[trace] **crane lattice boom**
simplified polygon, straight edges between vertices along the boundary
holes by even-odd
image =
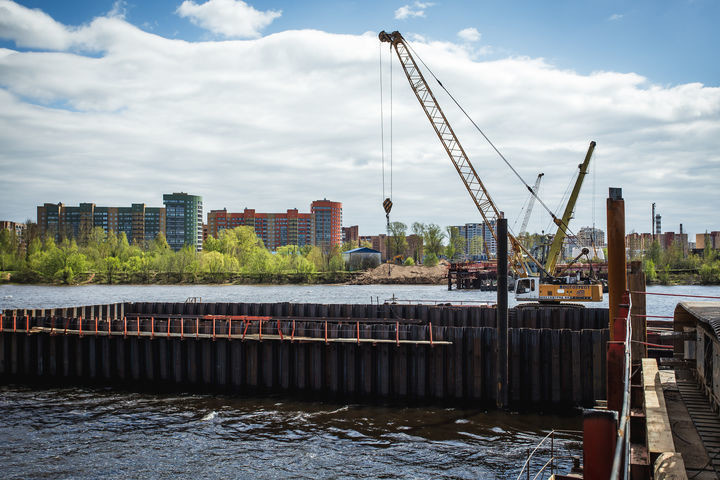
[[[534,206],[535,200],[537,196],[540,182],[544,174],[540,173],[537,178],[531,192],[526,211],[520,230],[521,234],[526,231],[527,226]]]
[[[394,48],[409,82],[417,98],[473,200],[485,223],[489,228],[495,241],[498,241],[494,226],[501,215],[461,145],[420,70],[402,36],[398,31],[387,33],[383,31],[379,35],[379,39],[383,42],[389,42]],[[512,234],[507,234],[512,247],[512,252],[509,259],[511,268],[517,275],[526,276],[530,273],[522,257],[523,248],[518,240]]]

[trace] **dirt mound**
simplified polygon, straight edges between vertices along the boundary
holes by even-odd
[[[445,262],[433,267],[429,267],[421,265],[409,266],[405,266],[389,264],[383,264],[373,269],[366,271],[354,278],[351,284],[443,284],[447,281],[448,266]]]

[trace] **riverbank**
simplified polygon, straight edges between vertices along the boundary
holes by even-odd
[[[109,280],[107,275],[96,273],[76,274],[74,281],[69,284],[60,279],[53,283],[44,282],[24,272],[0,272],[0,284],[47,285],[109,285],[113,284],[122,285],[296,285],[349,284],[353,285],[387,284],[428,285],[443,284],[447,276],[447,264],[442,264],[432,267],[419,265],[411,266],[384,264],[366,271],[348,271],[297,273],[189,273],[167,272],[148,272],[142,275],[135,273],[117,272]]]

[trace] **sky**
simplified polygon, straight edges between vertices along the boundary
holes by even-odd
[[[162,206],[162,193],[182,191],[203,196],[205,210],[285,212],[290,207],[307,213],[313,200],[325,198],[343,203],[343,225],[359,225],[361,236],[385,232],[384,196],[392,195],[391,221],[436,223],[442,226],[478,222],[481,218],[410,89],[397,60],[377,37],[379,30],[398,30],[529,185],[544,172],[539,196],[556,214],[592,139],[598,143],[570,229],[594,225],[605,230],[605,204],[609,187],[622,187],[626,208],[626,232],[649,232],[652,202],[662,216],[663,231],[698,233],[720,229],[720,62],[716,61],[720,32],[712,25],[720,16],[720,3],[715,0],[659,1],[455,1],[451,2],[170,0],[143,2],[103,0],[21,1],[0,0],[0,220],[36,220],[36,206],[46,203]],[[528,191],[435,82],[430,85],[496,205],[507,216],[511,229],[519,230]],[[528,229],[537,232],[550,229],[550,216],[536,203]]]

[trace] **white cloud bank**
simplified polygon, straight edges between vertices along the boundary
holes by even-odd
[[[95,202],[100,205],[129,205],[132,201],[161,206],[163,192],[184,191],[204,196],[205,209],[224,208],[239,212],[245,207],[280,213],[291,207],[307,211],[312,200],[325,197],[344,202],[344,224],[359,224],[362,235],[385,231],[382,192],[377,35],[339,35],[316,31],[287,31],[252,40],[192,43],[147,33],[121,19],[101,17],[80,28],[59,24],[43,13],[0,0],[0,37],[46,51],[24,52],[0,48],[0,219],[21,220],[35,217],[35,206],[47,202]],[[650,203],[655,202],[666,229],[678,229],[679,222],[692,234],[718,228],[717,207],[720,197],[720,90],[695,83],[673,86],[654,85],[638,74],[605,72],[583,75],[554,67],[540,59],[519,58],[479,61],[461,44],[416,42],[413,46],[529,183],[543,171],[543,199],[555,208],[592,139],[597,141],[596,155],[577,208],[573,229],[592,223],[594,204],[597,226],[604,227],[604,205],[608,186],[623,187],[626,201],[627,230],[648,231]],[[393,125],[394,207],[391,220],[433,222],[444,225],[478,221],[479,216],[395,62]],[[526,197],[526,191],[434,84],[436,95],[496,203],[513,224]],[[550,223],[537,204],[529,228],[539,231]]]
[[[282,11],[273,10],[259,11],[241,0],[209,0],[202,4],[198,4],[191,0],[185,0],[176,11],[179,16],[187,18],[195,25],[227,38],[255,38],[261,36],[261,31],[282,15]]]

